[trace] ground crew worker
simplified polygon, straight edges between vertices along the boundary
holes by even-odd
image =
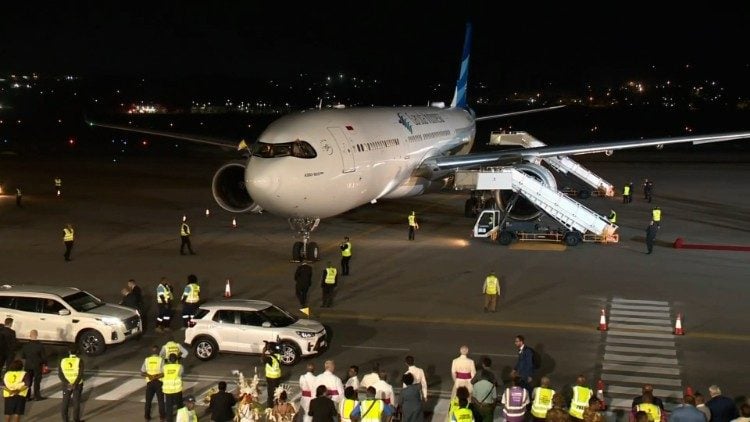
[[[61,407],[62,421],[69,422],[69,410],[72,399],[73,415],[73,421],[78,422],[81,420],[80,415],[80,405],[83,382],[84,365],[82,360],[77,355],[77,350],[75,346],[71,346],[69,350],[69,355],[61,359],[59,366],[58,375],[62,385],[62,405]]]
[[[189,321],[194,317],[200,299],[200,287],[197,278],[194,274],[190,274],[189,276],[181,298],[182,305],[182,317],[183,327],[187,329]]]
[[[532,393],[532,397],[531,414],[537,422],[546,420],[547,413],[553,406],[552,398],[554,397],[555,391],[549,387],[550,383],[550,379],[545,376],[540,379],[540,386],[535,388]]]
[[[631,203],[633,198],[634,190],[634,184],[631,180],[628,185],[629,186],[629,190],[628,203]]]
[[[471,393],[473,387],[470,380],[476,375],[476,368],[473,360],[467,357],[469,350],[468,346],[464,345],[460,347],[460,356],[452,360],[451,374],[454,382],[452,390],[452,397],[456,397],[456,390],[460,387],[466,387],[469,393]]]
[[[496,307],[497,299],[500,294],[500,284],[498,278],[492,270],[486,277],[484,282],[483,289],[483,294],[485,295],[484,310],[485,313],[489,311],[496,312]]]
[[[184,215],[180,230],[181,241],[180,252],[181,255],[185,255],[184,249],[186,245],[191,256],[195,254],[192,248],[190,239],[191,233],[190,227],[186,221],[187,219]]]
[[[164,365],[164,359],[159,354],[159,350],[158,346],[152,346],[151,351],[151,355],[145,358],[141,368],[141,375],[146,378],[145,413],[145,420],[151,420],[151,412],[152,400],[156,395],[157,404],[160,420],[166,420],[165,414],[164,397],[162,389],[162,383],[161,379],[164,375],[163,369]]]
[[[164,359],[166,359],[174,353],[180,360],[186,358],[189,353],[187,349],[179,343],[174,340],[174,336],[172,335],[167,343],[163,345],[158,355]]]
[[[281,372],[281,361],[280,346],[275,343],[266,343],[261,359],[265,364],[265,374],[267,386],[267,408],[273,408],[274,402],[274,391],[279,386],[282,373]]]
[[[631,188],[630,184],[625,184],[624,188],[623,189],[623,203],[628,203],[630,202]]]
[[[165,330],[170,330],[173,296],[171,286],[166,277],[162,277],[156,289],[156,294],[158,309],[156,320],[156,332],[162,332]]]
[[[165,404],[165,412],[168,420],[172,420],[174,409],[180,409],[183,405],[183,399],[182,394],[183,388],[182,377],[184,372],[184,368],[178,361],[178,356],[175,354],[170,354],[168,363],[163,366],[162,388]]]
[[[324,270],[321,283],[323,300],[322,298],[322,307],[330,307],[332,306],[334,291],[337,281],[337,271],[330,261],[327,264],[327,268]]]
[[[636,412],[643,411],[647,413],[649,422],[659,422],[661,419],[661,410],[659,406],[654,404],[653,393],[647,392],[642,395],[642,402],[634,407]]]
[[[529,403],[529,399],[528,392],[525,388],[521,386],[521,378],[517,376],[514,376],[511,381],[512,385],[510,388],[506,388],[502,396],[501,401],[503,408],[503,414],[507,422],[523,422],[525,419],[526,407]]]
[[[339,414],[341,418],[341,422],[351,422],[350,416],[352,412],[356,406],[359,402],[357,398],[357,390],[353,387],[350,386],[345,388],[344,395],[344,399],[339,404],[338,408]]]
[[[659,207],[654,207],[652,211],[652,219],[655,224],[656,224],[657,228],[660,228],[661,215],[661,211]]]
[[[416,216],[414,211],[412,211],[410,215],[408,217],[409,231],[409,235],[408,236],[409,240],[414,240],[415,238],[415,231],[419,229],[419,226],[416,220]]]
[[[64,255],[65,261],[71,261],[70,257],[74,243],[74,230],[71,224],[67,224],[63,230],[64,234],[63,239],[66,249]]]
[[[23,369],[23,362],[20,360],[14,360],[8,367],[7,371],[3,377],[3,391],[5,420],[9,422],[11,418],[17,422],[20,421],[20,416],[25,413],[25,406],[29,388],[25,382],[26,373]]]
[[[658,226],[656,225],[654,221],[651,221],[649,225],[646,229],[646,236],[647,254],[651,254],[653,250],[653,247],[658,230]]]
[[[450,419],[453,422],[474,422],[473,412],[469,407],[468,400],[464,398],[460,398],[458,402],[458,406],[451,412]]]
[[[357,419],[362,422],[381,422],[384,415],[386,420],[390,420],[390,417],[393,413],[393,408],[385,404],[383,401],[376,398],[376,389],[371,386],[366,389],[367,398],[356,405],[350,415],[350,418]]]
[[[22,193],[20,187],[17,187],[16,190],[16,203],[17,207],[22,207]]]
[[[184,398],[184,407],[182,407],[178,410],[176,415],[175,422],[198,422],[198,418],[195,409],[195,399],[193,395],[189,395]]]
[[[652,202],[653,182],[648,179],[645,179],[643,186],[644,198],[645,199],[650,203]]]
[[[352,256],[352,246],[350,240],[349,242],[349,237],[345,237],[344,242],[340,245],[341,255],[342,256],[341,261],[342,276],[349,276],[349,262]]]
[[[569,409],[569,414],[573,419],[581,421],[583,420],[583,415],[584,411],[589,405],[589,400],[593,395],[593,391],[585,385],[586,383],[586,379],[583,375],[579,375],[576,380],[576,385],[572,388],[573,394]]]
[[[611,224],[615,224],[617,220],[617,215],[615,211],[611,209],[611,211],[608,217],[609,221]]]
[[[54,180],[55,189],[58,196],[62,195],[61,194],[62,181],[61,178],[57,177],[55,177]]]

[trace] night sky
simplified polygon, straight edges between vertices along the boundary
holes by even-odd
[[[364,75],[418,78],[428,74],[428,80],[452,83],[456,75],[465,22],[470,18],[475,28],[471,67],[472,79],[517,80],[540,78],[563,80],[626,74],[647,69],[652,65],[666,73],[690,63],[697,71],[713,72],[724,78],[748,77],[747,39],[750,16],[747,9],[716,12],[682,6],[658,11],[632,3],[609,3],[607,8],[548,7],[535,2],[529,7],[510,6],[510,2],[357,2],[320,2],[290,3],[245,1],[225,2],[89,2],[4,4],[0,19],[0,69],[1,73],[35,71],[49,74],[112,75],[147,75],[161,77],[224,76],[241,77],[288,77],[300,72],[352,72]]]

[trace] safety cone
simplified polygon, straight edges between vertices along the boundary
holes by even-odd
[[[236,218],[233,218],[232,223],[232,228],[236,228],[237,226]]]
[[[58,189],[57,192],[57,196],[60,197],[61,195],[61,190]]]
[[[596,396],[599,401],[600,401],[601,405],[601,410],[606,410],[607,406],[605,401],[604,398],[604,393],[605,385],[603,381],[604,380],[599,379],[597,383],[596,392]]]
[[[183,215],[182,217],[182,221],[185,222],[186,220],[186,215]]]
[[[304,307],[306,308],[301,308],[300,311],[301,312],[307,316],[309,317],[310,315],[310,308],[308,307]]]
[[[231,298],[231,285],[229,277],[228,279],[227,277],[226,282],[224,296],[226,298]]]
[[[688,385],[685,390],[685,395],[688,396],[694,396],[694,392],[691,386]]]
[[[607,331],[608,327],[606,317],[605,309],[601,308],[601,313],[598,330],[603,331]]]
[[[207,208],[205,211],[205,216],[208,217],[209,217],[210,213],[209,209]]]
[[[678,313],[675,325],[674,335],[684,335],[684,332],[682,326],[682,318],[681,313]]]

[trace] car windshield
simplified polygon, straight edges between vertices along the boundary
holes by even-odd
[[[271,306],[261,311],[268,321],[275,327],[285,327],[290,325],[296,322],[298,318],[290,314],[284,310],[272,304]]]
[[[79,312],[86,312],[104,305],[99,299],[85,292],[81,291],[65,297],[63,299],[74,309]]]
[[[252,146],[253,156],[265,158],[285,157],[289,156],[308,159],[317,157],[317,155],[314,149],[309,143],[297,139],[296,141],[284,143],[273,143],[257,142]]]

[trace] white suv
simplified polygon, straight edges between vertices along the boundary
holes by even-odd
[[[227,299],[208,302],[200,306],[185,332],[185,342],[193,347],[195,356],[201,360],[209,360],[216,356],[218,352],[261,354],[266,342],[277,342],[282,350],[281,364],[292,365],[303,356],[317,355],[328,347],[325,327],[317,321],[297,318],[281,308],[265,301],[238,299]]]
[[[0,318],[13,318],[13,327],[19,340],[28,340],[31,329],[37,329],[39,341],[50,343],[77,343],[80,352],[91,356],[103,353],[107,345],[121,343],[142,333],[142,324],[140,314],[135,310],[127,307],[105,303],[89,293],[76,288],[38,285],[1,285],[0,290]]]

